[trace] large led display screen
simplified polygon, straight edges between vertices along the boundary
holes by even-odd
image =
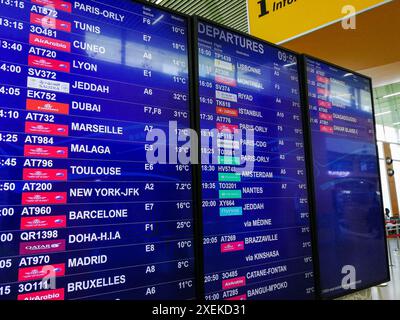
[[[205,300],[214,300],[314,299],[314,283],[306,171],[297,62],[297,56],[293,53],[248,36],[202,20],[197,20],[195,27],[197,31],[197,56],[199,124],[201,131],[201,162],[204,270],[205,278]]]
[[[174,121],[176,130],[190,127],[189,102],[188,21],[185,17],[144,4],[127,1],[111,1],[12,0],[0,2],[0,267],[0,300],[132,299],[190,299],[195,298],[192,207],[192,169],[186,165],[148,163],[147,152],[152,150],[152,142],[147,142],[147,135],[156,129],[168,130],[169,121]]]
[[[309,127],[311,146],[311,159],[314,189],[317,244],[319,258],[320,286],[323,298],[330,298],[346,294],[352,291],[367,288],[388,280],[388,268],[380,182],[374,122],[373,106],[370,79],[347,70],[310,58],[305,58],[307,80]]]

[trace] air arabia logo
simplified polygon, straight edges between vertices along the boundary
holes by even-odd
[[[65,192],[47,192],[39,193],[31,192],[27,192],[22,194],[22,204],[25,205],[33,205],[54,204],[66,204],[67,200],[67,193]]]
[[[247,300],[247,296],[248,295],[244,294],[242,295],[241,295],[225,299],[225,300],[230,301],[228,300],[237,301],[242,301]]]
[[[57,60],[45,58],[29,55],[28,60],[29,67],[30,66],[57,71],[66,72],[70,72],[70,63],[59,60]]]
[[[20,243],[20,250],[19,250],[21,255],[31,255],[45,253],[51,253],[56,252],[65,251],[66,245],[65,240],[53,240],[49,241],[42,241],[32,242]]]
[[[69,104],[60,103],[43,101],[37,100],[28,99],[27,102],[27,110],[33,111],[37,111],[49,113],[62,114],[68,115],[69,113]]]
[[[59,277],[60,276],[64,276],[65,274],[65,264],[56,264],[54,265],[42,266],[26,268],[22,268],[18,270],[18,281],[32,281],[42,279],[47,276],[51,274]]]
[[[31,293],[18,295],[18,300],[39,300],[43,301],[48,300],[64,300],[64,290],[63,288],[61,289],[49,290]]]
[[[22,218],[21,221],[21,230],[47,229],[54,229],[65,228],[66,226],[66,216],[50,216],[52,217],[31,218],[32,217],[26,218]]]
[[[67,170],[63,169],[30,169],[24,168],[23,171],[23,178],[24,180],[35,181],[66,181],[67,179]]]
[[[246,285],[246,278],[244,277],[240,277],[231,279],[223,280],[222,283],[222,289],[225,290],[231,289],[234,288],[241,287]]]
[[[35,35],[36,34],[30,34],[29,39],[29,44],[46,48],[62,51],[66,52],[70,52],[71,50],[71,43],[66,41],[63,41],[47,37]]]

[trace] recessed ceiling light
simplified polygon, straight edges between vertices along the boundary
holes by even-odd
[[[383,112],[375,114],[375,116],[380,116],[388,114],[389,114],[393,111],[385,111],[387,112]]]
[[[391,98],[389,97],[399,96],[400,94],[400,92],[396,92],[398,93],[395,93],[383,96],[382,99]]]

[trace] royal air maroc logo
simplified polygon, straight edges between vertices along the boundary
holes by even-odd
[[[234,242],[222,243],[221,246],[221,253],[225,253],[237,251],[243,251],[244,249],[244,241],[237,241],[239,242]]]
[[[59,0],[31,0],[32,2],[33,3],[44,6],[52,7],[56,10],[59,10],[64,11],[70,13],[72,12],[72,7],[71,3]]]
[[[65,181],[67,180],[68,172],[66,169],[34,169],[24,168],[23,171],[23,180],[34,181]]]
[[[34,56],[33,55],[29,55],[28,60],[28,64],[29,66],[34,67],[58,71],[70,73],[70,63],[59,60],[52,59]]]
[[[64,136],[68,136],[68,126],[66,125],[54,124],[43,123],[27,122],[25,124],[25,133],[31,134],[46,135]]]
[[[66,147],[41,146],[40,146],[26,145],[24,147],[24,156],[27,157],[58,158],[68,158],[68,148]]]
[[[56,19],[55,18],[34,13],[31,13],[30,18],[30,22],[48,29],[54,29],[66,32],[71,32],[71,23],[62,20]]]
[[[49,217],[26,217],[21,219],[21,224],[20,229],[23,230],[47,229],[58,229],[65,228],[66,226],[66,216],[51,216]]]
[[[22,193],[22,204],[25,205],[34,205],[55,204],[66,204],[67,200],[67,193],[65,192],[43,192],[39,193],[35,192],[24,192],[26,193]]]
[[[18,281],[32,281],[42,279],[47,276],[53,276],[60,277],[65,275],[65,264],[53,264],[55,265],[40,266],[34,267],[22,268],[18,270]]]

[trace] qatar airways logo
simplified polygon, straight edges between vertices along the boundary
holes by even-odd
[[[177,164],[184,165],[197,164],[230,165],[234,173],[242,173],[248,175],[254,170],[255,157],[254,152],[255,146],[266,148],[265,141],[256,141],[254,137],[256,132],[265,134],[269,129],[263,126],[240,128],[234,125],[229,125],[222,123],[217,123],[215,129],[202,129],[200,139],[195,131],[189,128],[178,128],[177,121],[170,121],[168,131],[162,129],[152,128],[147,131],[146,141],[152,143],[146,146],[146,159],[149,164]],[[222,108],[225,110],[215,110],[226,116],[238,116],[239,110],[231,108]],[[199,148],[201,145],[201,159],[199,159]],[[189,116],[183,112],[182,117]],[[215,150],[218,152],[212,152],[208,150]]]
[[[44,253],[49,253],[56,252],[65,251],[66,245],[66,244],[65,240],[51,240],[47,241],[40,241],[34,242],[20,243],[20,254],[23,255],[39,254]]]

